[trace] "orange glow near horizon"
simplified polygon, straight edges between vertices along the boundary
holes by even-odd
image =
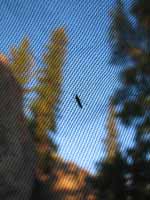
[[[2,62],[4,64],[9,64],[9,60],[8,60],[7,56],[3,55],[5,54],[0,53],[0,62]]]

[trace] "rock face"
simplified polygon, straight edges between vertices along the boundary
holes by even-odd
[[[91,186],[86,182],[86,178],[88,177],[92,177],[90,174],[90,173],[85,170],[80,168],[76,165],[74,163],[70,162],[59,161],[52,173],[53,174],[52,187],[53,195],[52,199],[57,200],[95,200],[95,195],[93,190]]]
[[[32,189],[33,179],[35,164],[35,156],[34,145],[31,137],[28,131],[25,118],[23,112],[23,99],[22,90],[20,86],[14,78],[8,67],[1,62],[0,63],[0,199],[11,200],[29,200],[31,193]]]

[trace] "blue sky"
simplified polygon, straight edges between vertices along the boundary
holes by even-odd
[[[107,107],[108,101],[110,96],[118,85],[117,76],[117,68],[108,64],[110,53],[109,46],[107,38],[108,34],[109,20],[108,13],[112,6],[114,1],[102,0],[47,0],[1,0],[0,27],[0,51],[8,55],[10,46],[19,44],[23,37],[25,35],[29,36],[34,54],[37,62],[37,66],[41,66],[41,55],[52,32],[56,28],[62,26],[66,27],[66,29],[69,41],[66,60],[63,70],[63,74],[64,80],[62,90],[63,90],[62,101],[60,107],[60,112],[61,118],[57,120],[58,131],[55,137],[56,142],[59,144],[59,152],[65,159],[75,161],[79,166],[84,167],[92,172],[95,172],[95,162],[102,158],[104,155],[104,146],[101,140],[105,136],[106,132],[105,127],[106,123]],[[125,129],[121,128],[120,131],[120,136],[122,131],[124,136],[120,137],[122,141],[124,140],[128,141],[133,138]],[[77,93],[80,96],[83,106],[82,110],[77,106],[74,97]]]

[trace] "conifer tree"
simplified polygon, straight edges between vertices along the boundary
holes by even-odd
[[[37,92],[37,98],[30,104],[31,108],[32,116],[28,121],[29,129],[31,133],[36,144],[37,152],[39,159],[38,168],[45,173],[49,171],[53,164],[56,156],[57,146],[52,139],[48,134],[49,130],[50,131],[56,132],[56,123],[57,111],[60,97],[61,93],[62,77],[62,68],[64,63],[66,50],[67,39],[65,31],[63,28],[59,28],[54,31],[52,37],[48,42],[47,46],[47,50],[44,54],[43,59],[43,65],[42,69],[33,72],[38,75],[38,85],[30,89],[30,90],[26,88],[26,84],[27,84],[32,75],[31,71],[34,65],[32,52],[31,52],[29,39],[26,37],[24,38],[18,48],[14,47],[11,50],[11,58],[9,66],[13,74],[16,79],[21,85],[25,92]]]
[[[122,85],[117,91],[114,96],[114,103],[118,110],[117,117],[126,125],[135,128],[134,147],[128,150],[128,158],[130,158],[128,174],[129,173],[131,178],[129,190],[131,199],[141,199],[145,200],[150,198],[150,191],[149,187],[150,183],[150,171],[149,173],[150,165],[150,97],[150,65],[149,67],[150,59],[150,2],[147,0],[134,0],[128,13],[125,9],[125,1],[117,0],[117,8],[112,15],[113,19],[113,29],[111,29],[113,37],[113,61],[122,65],[126,65],[122,70],[120,74],[120,78]]]
[[[106,157],[103,161],[98,163],[98,170],[96,179],[93,182],[93,187],[96,188],[97,192],[97,200],[103,199],[104,200],[121,200],[119,199],[125,200],[126,198],[126,181],[125,177],[126,173],[126,161],[122,156],[119,150],[117,138],[118,133],[116,125],[115,116],[115,111],[114,106],[113,106],[111,101],[110,100],[109,111],[107,121],[107,136],[105,141],[106,147]]]
[[[59,102],[60,97],[61,93],[62,75],[62,65],[63,67],[65,57],[66,49],[67,38],[65,32],[63,28],[58,28],[53,34],[52,38],[49,42],[47,46],[47,51],[44,55],[43,59],[44,65],[41,75],[38,80],[39,80],[39,83],[36,90],[38,94],[38,98],[35,102],[34,107],[36,111],[37,123],[37,131],[36,133],[38,138],[46,139],[47,137],[47,130],[56,132],[56,109]]]
[[[30,76],[30,73],[34,65],[33,56],[33,55],[30,48],[30,43],[28,37],[24,37],[21,43],[18,48],[14,47],[11,48],[11,58],[9,66],[12,71],[14,76],[16,79],[22,86],[25,90],[25,88]]]
[[[64,62],[66,50],[67,37],[63,28],[59,28],[53,32],[52,39],[48,43],[47,48],[47,52],[44,53],[43,59],[44,65],[38,78],[38,84],[35,90],[38,95],[31,108],[34,110],[34,116],[36,123],[35,137],[38,144],[37,146],[37,150],[39,157],[39,168],[43,168],[43,171],[48,171],[48,168],[54,163],[57,146],[55,144],[48,134],[49,130],[50,131],[56,132],[56,121],[57,113],[56,113],[60,98],[61,94],[62,76],[62,69]]]

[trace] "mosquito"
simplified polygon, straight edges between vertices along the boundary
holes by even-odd
[[[75,98],[78,105],[82,110],[83,107],[81,103],[80,98],[79,99],[78,95],[76,95]]]

